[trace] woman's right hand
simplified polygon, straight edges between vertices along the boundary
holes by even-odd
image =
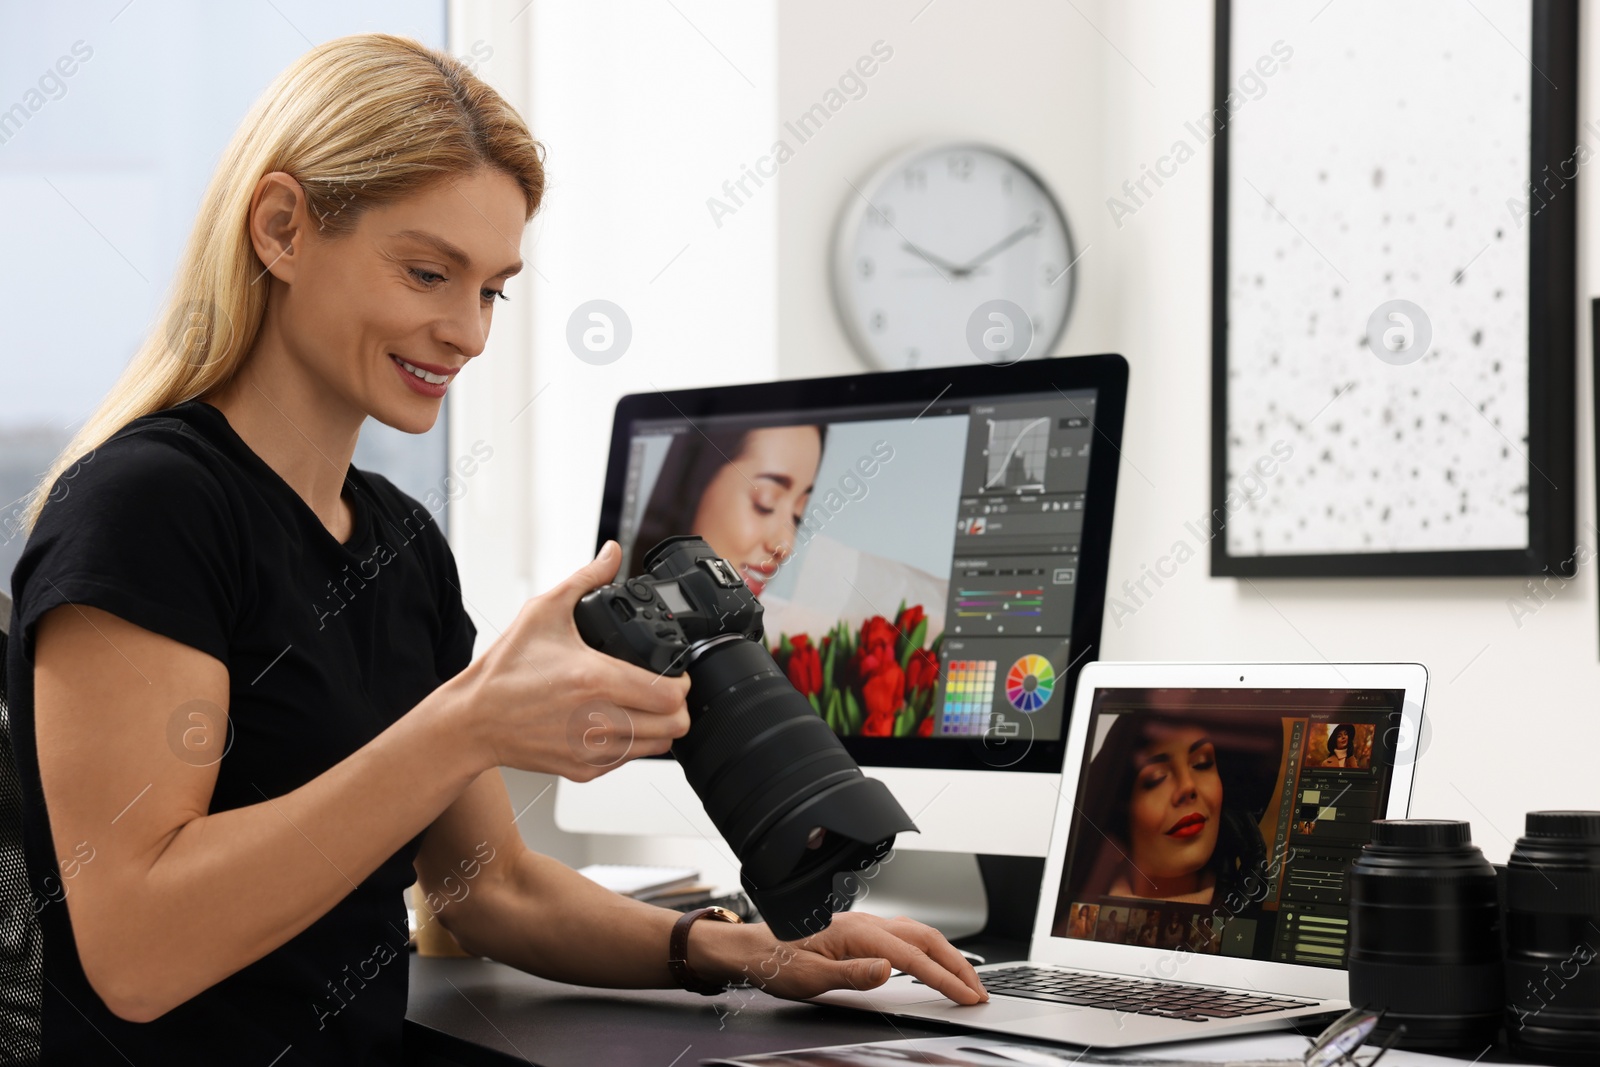
[[[664,753],[689,727],[687,675],[659,675],[589,647],[578,633],[573,613],[580,597],[614,579],[620,563],[620,547],[608,540],[597,558],[548,591],[525,602],[510,626],[458,678],[468,689],[467,712],[473,736],[483,745],[488,765],[557,774],[576,781],[589,781],[634,757]]]

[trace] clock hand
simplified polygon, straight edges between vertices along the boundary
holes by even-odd
[[[906,239],[902,245],[903,249],[921,258],[943,275],[947,273],[959,276],[967,272],[962,268],[920,248]]]
[[[982,252],[967,263],[955,269],[962,275],[970,273],[983,263],[995,255],[1019,241],[1024,237],[1038,232],[1041,227],[1040,223],[1035,222],[1020,228],[999,242]]]

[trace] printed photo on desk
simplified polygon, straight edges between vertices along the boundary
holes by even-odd
[[[1082,1050],[1030,1045],[989,1037],[973,1036],[912,1039],[820,1047],[724,1059],[702,1060],[703,1067],[897,1067],[908,1063],[928,1067],[999,1067],[1006,1064],[1068,1065],[1080,1061]]]
[[[1316,1058],[1313,1052],[1326,1047],[1325,1038],[1335,1030],[1331,1026],[1308,1050],[1306,1038],[1296,1034],[1266,1034],[1167,1046],[1151,1054],[1125,1053],[1098,1053],[1082,1048],[1026,1043],[1013,1039],[973,1034],[830,1046],[701,1061],[703,1067],[897,1067],[908,1063],[928,1067],[1069,1067],[1074,1064],[1167,1067],[1198,1067],[1213,1064],[1249,1065],[1253,1067],[1299,1067],[1326,1063],[1330,1067],[1343,1061]],[[1407,1054],[1396,1054],[1396,1062],[1448,1062],[1431,1057],[1402,1058]]]

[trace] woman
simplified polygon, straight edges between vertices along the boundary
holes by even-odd
[[[1152,948],[1156,947],[1160,929],[1160,912],[1156,909],[1147,909],[1134,913],[1141,916],[1137,929],[1130,938],[1130,942],[1139,946]]]
[[[1341,768],[1357,766],[1357,761],[1352,752],[1356,730],[1352,724],[1337,724],[1329,731],[1327,746],[1328,754],[1321,762],[1321,766]]]
[[[1089,768],[1085,802],[1078,815],[1083,839],[1103,837],[1104,845],[1073,868],[1069,899],[1086,900],[1105,895],[1196,904],[1222,902],[1264,868],[1267,853],[1257,824],[1274,780],[1281,741],[1245,730],[1235,730],[1226,718],[1195,713],[1152,711],[1119,714]]]
[[[633,542],[628,577],[642,574],[645,554],[665,536],[694,533],[704,538],[713,550],[738,568],[754,596],[759,597],[791,554],[820,463],[827,428],[820,425],[795,425],[741,430],[691,430],[676,436],[669,448]]]
[[[1182,944],[1186,931],[1184,913],[1177,911],[1168,912],[1159,940],[1159,947],[1166,948],[1177,948]]]
[[[1103,942],[1122,943],[1126,934],[1128,914],[1128,908],[1111,908],[1101,907],[1096,930],[1095,939]]]
[[[1085,904],[1076,905],[1070,927],[1065,931],[1065,936],[1081,939],[1089,939],[1093,937],[1097,908]]]
[[[1206,954],[1220,954],[1222,937],[1227,918],[1216,913],[1195,915],[1195,933],[1190,946],[1193,951]]]
[[[384,478],[349,465],[366,417],[418,434],[434,426],[447,385],[480,351],[545,185],[541,148],[514,110],[455,59],[400,37],[362,34],[313,48],[270,86],[223,154],[178,271],[165,329],[155,331],[30,499],[30,538],[15,571],[11,714],[24,792],[25,844],[44,937],[43,1042],[46,1062],[398,1063],[406,993],[402,889],[415,879],[464,948],[557,980],[626,988],[675,986],[667,946],[677,913],[618,897],[522,844],[499,766],[589,779],[604,771],[569,741],[571,724],[633,737],[631,756],[662,753],[687,730],[687,678],[657,677],[586,647],[571,620],[578,597],[617,576],[617,545],[530,602],[477,660],[451,551],[429,513]],[[976,974],[936,931],[913,922],[844,913],[761,982],[779,945],[763,926],[697,922],[687,943],[689,976],[710,983],[752,974],[775,995],[800,999],[833,987],[879,985],[897,965],[963,1004],[986,999]],[[56,857],[82,857],[65,883]]]

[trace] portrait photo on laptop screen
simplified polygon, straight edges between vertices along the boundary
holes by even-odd
[[[1309,965],[1343,967],[1349,916],[1344,891],[1345,870],[1370,838],[1370,821],[1385,816],[1393,771],[1393,742],[1400,730],[1404,691],[1383,689],[1099,689],[1094,694],[1084,759],[1051,933],[1055,936]]]
[[[805,413],[642,420],[632,424],[619,527],[623,579],[642,573],[645,553],[665,536],[694,533],[735,566],[762,606],[766,642],[782,670],[842,737],[969,740],[993,736],[1058,741],[1070,698],[1058,681],[1075,657],[1071,631],[1095,406],[1093,389],[962,402],[957,412],[921,413],[928,403]]]

